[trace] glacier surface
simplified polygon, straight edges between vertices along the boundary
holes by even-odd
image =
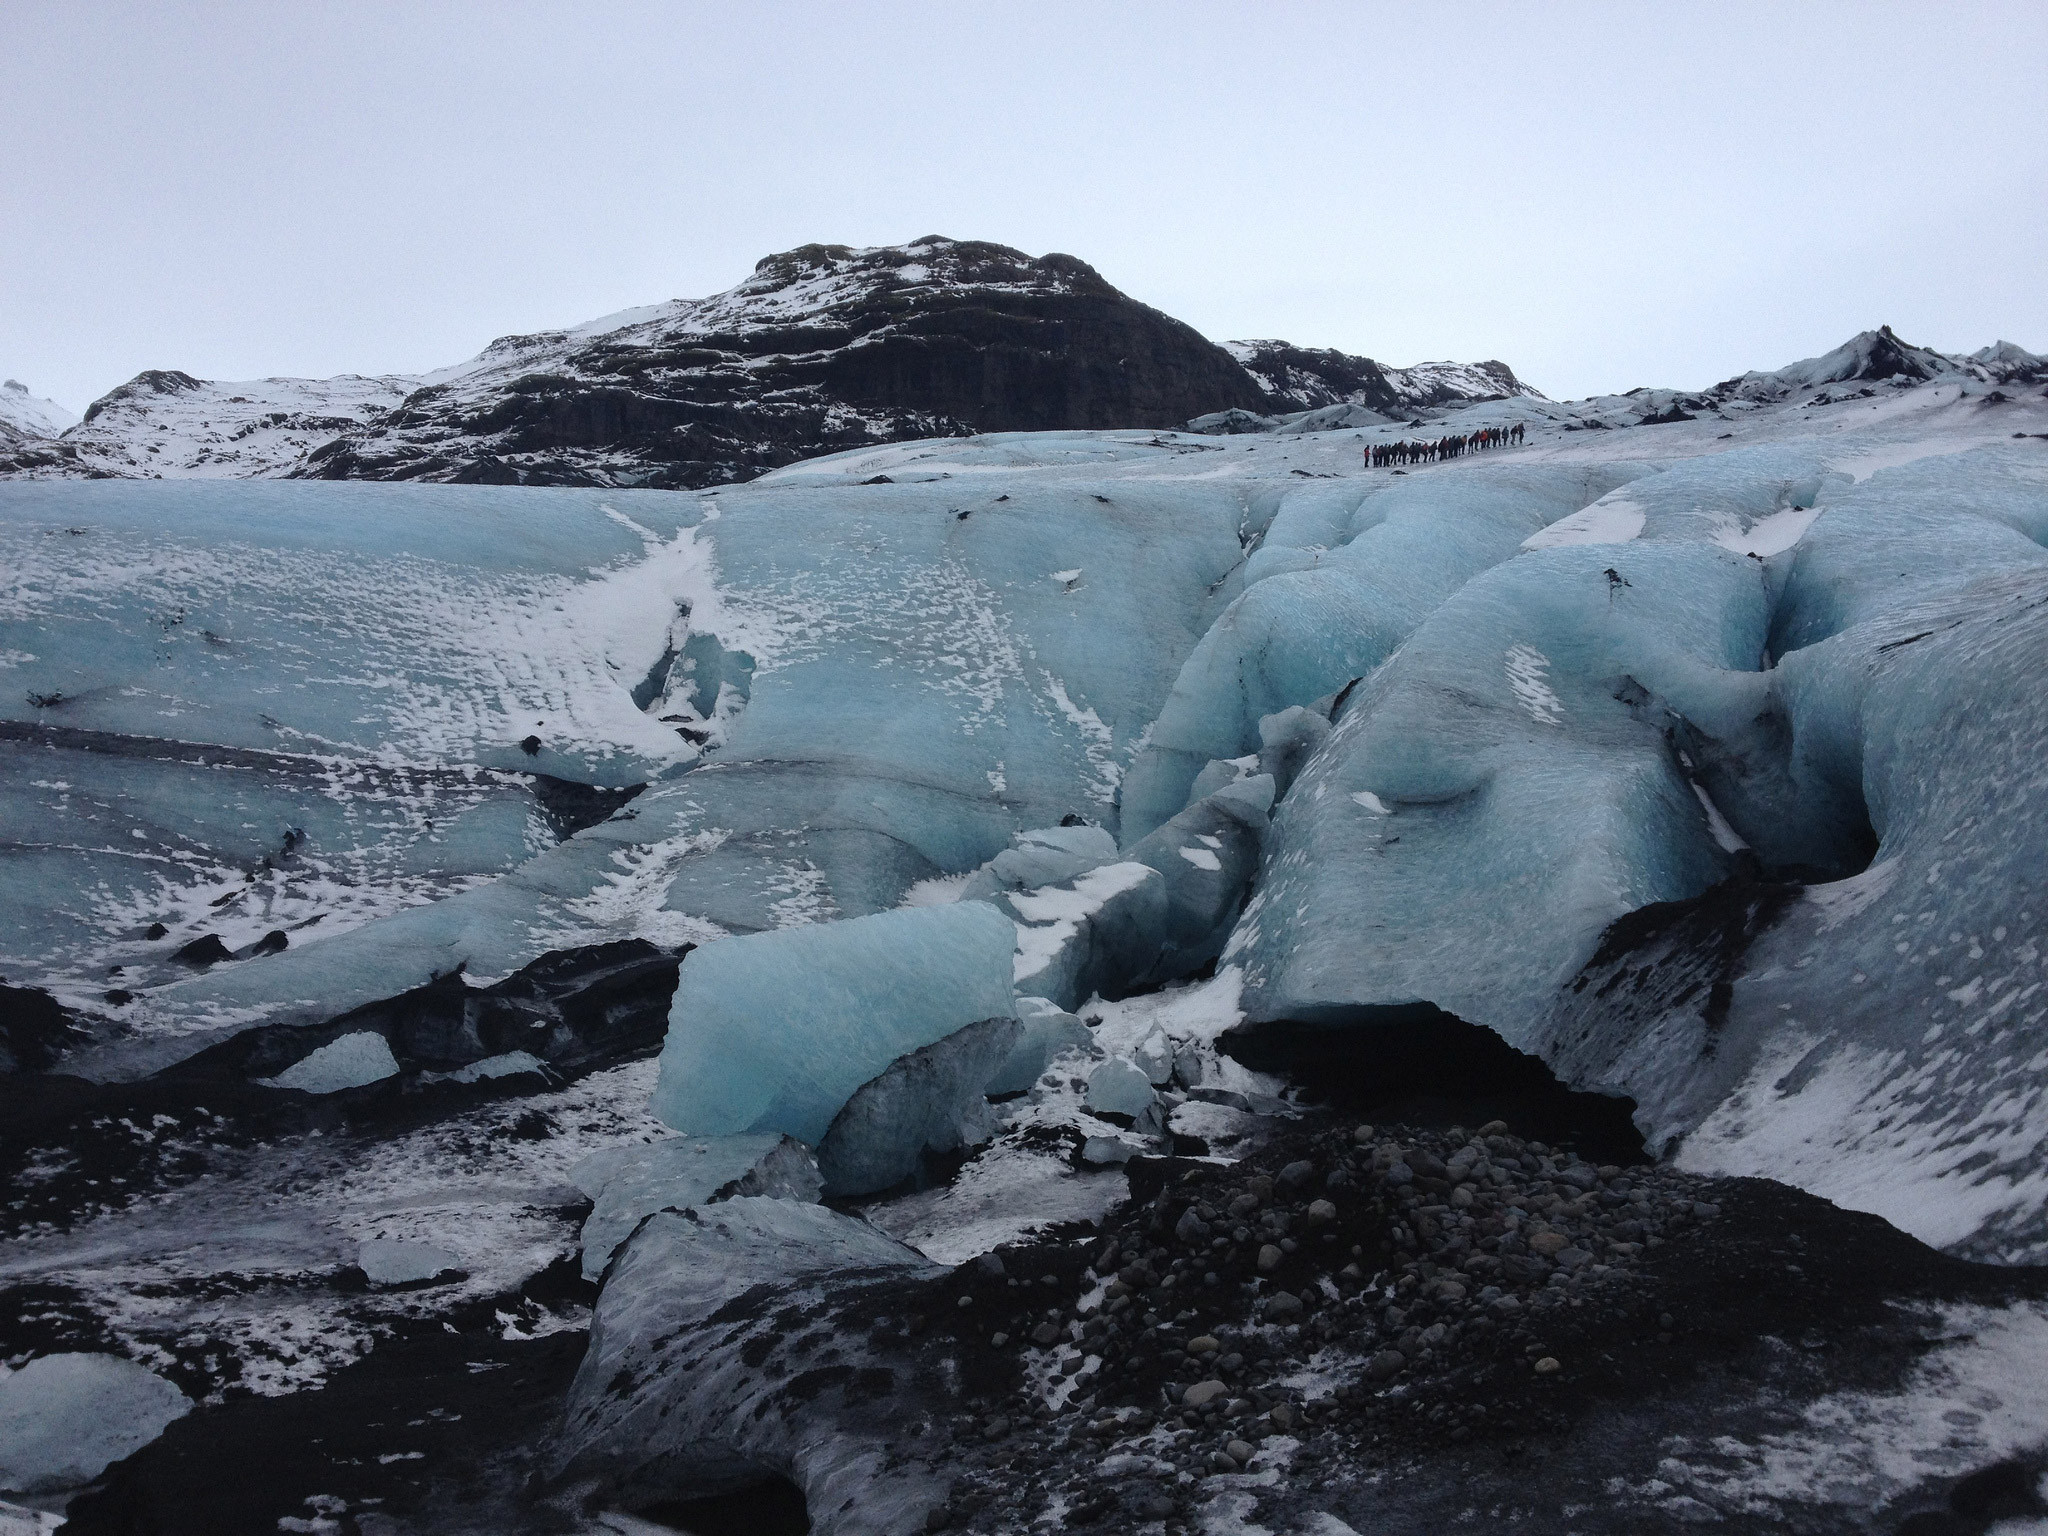
[[[843,1153],[861,1185],[992,1129],[979,1097],[1007,1096],[1012,1130],[1052,1112],[1058,1061],[1137,1121],[1167,1085],[1244,1097],[1210,1047],[1188,1035],[1116,1034],[1131,1003],[1177,982],[1214,987],[1222,1023],[1313,1020],[1358,1030],[1446,1013],[1489,1027],[1575,1082],[1629,1095],[1653,1147],[1694,1167],[1787,1178],[1974,1257],[2048,1256],[2041,903],[2048,415],[2018,356],[1926,357],[1875,334],[1830,357],[1706,390],[1559,403],[1525,395],[1432,410],[1430,436],[1523,424],[1528,447],[1369,470],[1363,450],[1414,435],[1393,421],[1222,437],[1162,432],[1004,434],[868,447],[706,493],[288,484],[7,483],[0,498],[0,912],[7,982],[49,989],[88,1029],[64,1069],[105,1079],[147,1076],[249,1027],[316,1023],[439,977],[491,981],[552,950],[637,937],[684,957],[655,1108],[690,1135],[784,1134]],[[364,1085],[365,1064],[307,1053],[304,1087]],[[1173,1106],[1176,1125],[1237,1114],[1222,1099]]]

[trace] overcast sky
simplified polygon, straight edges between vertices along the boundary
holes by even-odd
[[[1693,386],[1814,354],[1880,322],[1943,350],[1971,349],[2001,337],[2048,352],[2048,3],[1488,4],[801,4],[265,4],[0,0],[0,371],[76,409],[148,366],[218,378],[423,370],[470,357],[493,337],[731,287],[765,254],[815,240],[880,245],[935,232],[1081,256],[1122,289],[1219,339],[1270,336],[1366,353],[1388,363],[1498,357],[1555,398],[1654,384]]]

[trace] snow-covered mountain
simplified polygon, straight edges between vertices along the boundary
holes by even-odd
[[[1691,413],[1749,409],[1768,404],[1826,404],[1843,398],[1870,398],[1941,380],[1974,397],[2048,381],[2048,359],[2004,340],[1969,354],[1947,354],[1904,342],[1887,326],[1861,333],[1826,354],[1767,371],[1753,371],[1698,391],[1646,387],[1573,401],[1553,402],[1519,380],[1504,363],[1423,363],[1407,369],[1387,369],[1369,359],[1271,341],[1228,343],[1229,348],[1269,393],[1267,412],[1219,411],[1190,422],[1194,430],[1223,433],[1256,432],[1304,433],[1405,421],[1421,427],[1478,401],[1513,401],[1531,418],[1556,422],[1568,429],[1599,429],[1679,421]]]
[[[676,301],[615,314],[568,329],[501,338],[469,362],[421,376],[211,383],[172,371],[149,371],[100,400],[50,457],[14,467],[17,474],[415,479],[491,483],[687,486],[732,482],[805,457],[888,441],[979,431],[1174,426],[1202,411],[1260,405],[1261,391],[1228,354],[1182,324],[1123,295],[1080,260],[934,236],[897,247],[808,246],[766,258],[743,284],[709,299]]]
[[[78,472],[123,478],[245,478],[284,475],[338,435],[375,422],[399,406],[421,383],[413,377],[345,375],[323,380],[274,378],[238,383],[203,381],[176,370],[149,370],[92,403],[81,422],[64,434],[56,448],[71,455]]]
[[[1372,359],[1329,349],[1305,348],[1280,340],[1229,341],[1224,345],[1266,390],[1273,414],[1284,414],[1346,404],[1360,406],[1392,418],[1423,408],[1467,404],[1475,401],[1518,396],[1543,398],[1537,390],[1519,380],[1506,364],[1494,360],[1478,363],[1424,362],[1404,369],[1385,366]]]
[[[13,379],[0,381],[0,452],[29,440],[54,437],[77,423],[78,416],[56,402],[33,395],[25,384]]]
[[[594,485],[697,486],[737,481],[806,457],[891,441],[983,431],[1163,427],[1223,411],[1232,421],[1344,402],[1392,415],[1530,391],[1502,364],[1424,363],[1408,370],[1274,341],[1214,346],[1188,327],[1121,294],[1081,261],[1057,254],[1035,259],[1002,246],[930,237],[899,247],[809,246],[766,258],[746,281],[716,297],[637,308],[562,330],[501,338],[471,361],[425,375],[210,382],[173,370],[150,370],[100,399],[59,442],[0,457],[0,477],[277,477]]]

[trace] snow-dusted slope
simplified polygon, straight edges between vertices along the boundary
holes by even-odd
[[[1863,332],[1824,355],[1793,363],[1771,372],[1749,372],[1717,385],[1705,394],[1715,401],[1778,402],[1803,392],[1825,390],[1827,386],[1890,383],[1900,386],[1941,379],[1966,386],[2027,385],[2048,381],[2048,360],[2004,340],[1967,355],[1944,354],[1903,341],[1886,325],[1877,330]]]
[[[933,236],[897,247],[807,246],[765,259],[745,282],[720,295],[629,310],[570,328],[501,338],[471,361],[421,376],[210,383],[173,371],[149,371],[98,402],[55,449],[0,465],[0,476],[234,476],[598,485],[688,486],[724,483],[818,454],[908,438],[987,430],[1172,426],[1202,411],[1259,405],[1260,389],[1227,354],[1184,325],[1121,294],[1079,260]]]
[[[25,384],[13,379],[0,382],[0,449],[25,439],[54,437],[75,424],[79,417],[56,402],[33,395]]]
[[[1273,341],[1229,342],[1229,349],[1260,382],[1270,398],[1266,414],[1223,410],[1188,423],[1195,430],[1223,433],[1274,431],[1293,434],[1381,424],[1402,418],[1439,436],[1436,424],[1474,404],[1495,401],[1514,406],[1513,419],[1554,422],[1570,431],[1675,423],[1703,412],[1751,410],[1766,405],[1817,406],[1853,399],[1869,400],[1931,383],[1953,387],[1961,397],[1987,398],[2048,382],[2048,359],[2004,340],[1969,354],[1946,354],[1904,342],[1887,327],[1860,333],[1827,354],[1768,371],[1753,371],[1698,391],[1648,387],[1555,403],[1516,378],[1504,363],[1423,363],[1407,369],[1389,369],[1364,358]]]
[[[406,376],[365,377],[351,374],[323,380],[276,378],[238,382],[203,381],[178,371],[150,370],[91,404],[83,421],[65,433],[60,444],[78,473],[127,478],[239,478],[289,476],[303,465],[307,454],[345,432],[370,424],[397,407],[419,384]]]
[[[1228,341],[1225,348],[1253,375],[1269,398],[1268,410],[1280,414],[1352,404],[1393,417],[1420,408],[1463,405],[1474,401],[1520,396],[1543,398],[1537,390],[1518,379],[1506,364],[1496,361],[1473,363],[1425,362],[1406,368],[1387,367],[1374,360],[1329,349],[1303,348],[1282,340]]]

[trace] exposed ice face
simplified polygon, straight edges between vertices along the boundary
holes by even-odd
[[[460,1266],[458,1257],[444,1248],[431,1244],[392,1239],[370,1239],[359,1246],[357,1263],[371,1283],[379,1285],[399,1285],[428,1280]]]
[[[967,902],[938,907],[908,908],[856,919],[728,940],[700,950],[684,961],[653,1103],[654,1113],[687,1135],[718,1136],[780,1132],[817,1146],[854,1093],[900,1058],[981,1020],[1015,1016],[1011,979],[1014,928],[1007,918],[984,902]],[[1006,1039],[988,1061],[976,1085],[986,1082],[1009,1051]]]
[[[925,1152],[944,1153],[985,1141],[992,1127],[985,1101],[989,1086],[1020,1041],[1022,1030],[1017,1018],[1002,1015],[973,1022],[902,1056],[854,1092],[834,1117],[818,1146],[818,1164],[829,1196],[863,1195],[890,1188],[915,1174]]]
[[[1768,624],[1763,581],[1751,564],[1723,549],[1697,544],[1635,544],[1625,552],[1576,545],[1525,554],[1476,578],[1445,604],[1347,703],[1327,747],[1309,764],[1276,815],[1259,886],[1225,955],[1244,967],[1246,1008],[1254,1018],[1342,1017],[1427,1002],[1521,1040],[1528,1006],[1578,969],[1609,922],[1643,905],[1692,895],[1722,876],[1726,863],[1648,699],[1682,696],[1720,705],[1724,673],[1755,663]]]
[[[629,785],[696,755],[689,743],[636,708],[621,679],[644,675],[703,564],[680,521],[695,511],[679,499],[569,495],[520,501],[495,492],[289,485],[213,488],[111,483],[0,488],[0,626],[0,918],[9,930],[10,971],[73,986],[73,999],[98,1004],[109,964],[139,993],[186,972],[169,954],[208,932],[236,951],[279,931],[294,945],[457,892],[512,869],[558,839],[559,799],[533,769],[590,785]],[[650,556],[647,529],[616,509],[635,506],[679,541]]]
[[[69,719],[106,735],[288,745],[292,753],[231,768],[187,750],[144,766],[26,755],[5,813],[68,826],[95,816],[91,872],[28,826],[13,857],[82,883],[79,898],[20,913],[35,971],[96,1004],[108,964],[158,964],[137,936],[159,920],[188,940],[218,924],[231,950],[286,929],[290,951],[167,986],[160,966],[143,975],[132,1015],[154,1030],[329,1012],[456,969],[503,975],[547,947],[637,934],[668,945],[889,908],[917,881],[969,871],[1003,849],[1016,830],[1078,814],[1113,824],[1119,778],[1182,657],[1222,601],[1214,590],[1242,556],[1243,508],[1235,487],[1185,479],[1208,451],[1078,434],[1033,445],[1044,472],[1029,483],[965,496],[955,482],[813,487],[772,483],[720,496],[322,486],[13,486],[17,544],[36,560],[12,591],[21,626],[6,631],[22,727]],[[658,780],[624,815],[560,846],[525,768],[598,785]],[[488,544],[508,586],[477,591],[452,556]],[[1005,439],[955,448],[993,473],[1024,456]],[[1012,574],[1074,569],[1077,557],[1103,563],[1074,588]],[[196,597],[218,585],[237,623],[201,614]],[[154,507],[173,503],[182,542],[164,547]],[[107,688],[73,695],[83,671],[119,665]],[[305,617],[331,608],[352,615],[342,637]],[[165,668],[193,670],[164,716]],[[98,637],[108,616],[133,630],[108,654]],[[239,799],[222,811],[212,784],[233,770]],[[111,791],[121,791],[155,816],[125,821]],[[445,496],[448,517],[421,518],[419,496]],[[170,643],[150,616],[183,606]],[[328,936],[379,917],[359,942]]]
[[[1092,1040],[1088,1030],[1078,1017],[1037,996],[1020,995],[1017,1001],[1019,1029],[1017,1039],[995,1074],[984,1083],[983,1091],[990,1097],[1020,1093],[1030,1089],[1055,1058],[1069,1051],[1088,1048]]]
[[[740,1196],[765,1196],[802,1201],[816,1200],[821,1182],[810,1150],[786,1136],[758,1135],[717,1138],[676,1138],[646,1146],[628,1145],[596,1154],[571,1168],[570,1175],[595,1203],[582,1229],[582,1272],[587,1280],[601,1279],[613,1255],[646,1217],[659,1210],[693,1208]]]
[[[1151,1081],[1142,1067],[1126,1059],[1113,1057],[1097,1066],[1088,1076],[1086,1094],[1088,1106],[1093,1109],[1135,1118],[1151,1108],[1157,1100]]]
[[[399,1066],[384,1035],[366,1031],[345,1035],[313,1051],[270,1081],[275,1086],[316,1094],[330,1093],[366,1085],[398,1074]]]
[[[221,487],[96,482],[82,485],[6,484],[0,491],[0,648],[12,658],[0,718],[79,730],[412,766],[470,765],[557,772],[589,782],[633,782],[688,756],[677,739],[630,704],[616,676],[638,681],[658,656],[676,600],[688,596],[689,576],[672,560],[648,561],[650,540],[671,539],[696,520],[694,504],[678,498],[576,493],[508,502],[503,491],[305,484]],[[545,753],[522,753],[519,742],[537,733]],[[592,567],[611,567],[612,581],[591,584]]]
[[[192,1403],[170,1383],[134,1362],[110,1354],[65,1353],[39,1357],[14,1370],[0,1365],[0,1490],[37,1493],[84,1486],[102,1471],[157,1438],[168,1424],[190,1411]]]
[[[592,1323],[590,1348],[575,1380],[557,1447],[556,1472],[571,1477],[597,1476],[657,1498],[758,1484],[763,1466],[779,1468],[803,1489],[811,1509],[849,1512],[833,1523],[843,1529],[876,1532],[920,1529],[948,1482],[924,1457],[886,1453],[875,1430],[877,1412],[893,1412],[892,1451],[932,1438],[932,1404],[947,1394],[892,1357],[887,1397],[865,1390],[870,1352],[861,1340],[874,1317],[944,1270],[856,1217],[823,1206],[744,1196],[695,1211],[656,1213],[615,1259]],[[838,1366],[797,1369],[824,1340]],[[826,1324],[795,1338],[786,1324],[791,1311]],[[870,1323],[856,1328],[852,1318],[863,1308]],[[759,1368],[773,1355],[779,1368]]]
[[[1619,966],[1668,956],[1660,984],[1626,1005],[1598,1003],[1599,987],[1559,999],[1537,1042],[1549,1057],[1584,1078],[1626,1085],[1654,1137],[1682,1141],[1681,1160],[1693,1168],[1780,1177],[1854,1208],[1872,1210],[1930,1242],[1988,1260],[2037,1262],[2048,1249],[2048,1131],[2042,1123],[2044,989],[2039,874],[2045,838],[2037,803],[2048,743],[2037,683],[2048,667],[2048,553],[2017,529],[2048,531],[2048,468],[1995,450],[1879,473],[1828,506],[1789,584],[1779,632],[1810,638],[1855,615],[1866,616],[1786,654],[1772,674],[1772,708],[1792,746],[1779,767],[1760,751],[1718,766],[1717,800],[1764,846],[1773,821],[1815,825],[1865,814],[1877,848],[1867,871],[1773,896],[1766,921],[1698,915],[1695,924],[1738,923],[1741,940],[1718,970],[1701,962],[1716,942],[1652,933]],[[1679,996],[1688,981],[1719,984],[1719,1009],[1705,1012],[1709,989]]]
[[[1281,498],[1264,543],[1246,570],[1247,589],[1202,638],[1179,675],[1126,788],[1122,826],[1126,837],[1150,831],[1182,807],[1195,777],[1208,762],[1258,750],[1260,718],[1328,696],[1376,668],[1424,618],[1480,571],[1515,554],[1524,539],[1634,476],[1629,470],[1487,465],[1451,485],[1440,479],[1303,487]]]

